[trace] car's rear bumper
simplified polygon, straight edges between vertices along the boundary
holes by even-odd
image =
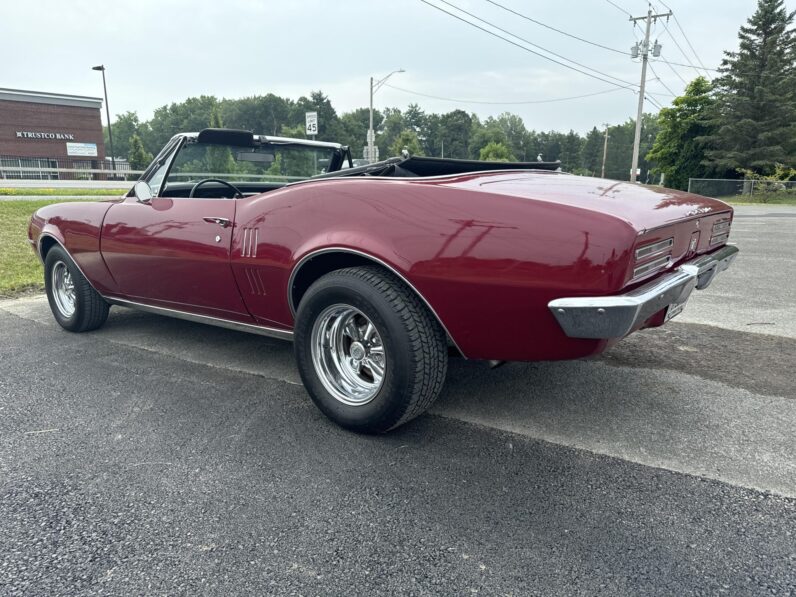
[[[726,269],[736,257],[739,248],[732,245],[726,245],[713,253],[699,257],[683,264],[667,274],[626,294],[610,296],[562,298],[551,301],[548,306],[567,336],[574,338],[600,339],[621,338],[640,327],[655,314],[669,307],[678,308],[686,301],[694,289],[704,289],[710,284],[716,275]]]

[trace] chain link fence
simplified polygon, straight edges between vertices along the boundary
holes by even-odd
[[[745,180],[731,179],[721,179],[689,178],[688,192],[720,199],[737,199],[764,203],[769,201],[786,197],[796,198],[796,181]]]

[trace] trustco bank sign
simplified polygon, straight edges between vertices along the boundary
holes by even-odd
[[[45,132],[37,131],[39,132],[27,131],[16,131],[16,137],[26,139],[39,139],[62,140],[74,140],[74,134],[57,132]]]

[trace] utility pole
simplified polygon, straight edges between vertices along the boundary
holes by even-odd
[[[609,123],[604,123],[605,128],[603,153],[602,160],[601,177],[605,179],[605,170],[607,151],[607,146],[609,137],[608,133]]]
[[[369,127],[367,135],[367,143],[368,153],[367,158],[369,163],[373,163],[375,161],[374,157],[375,153],[375,132],[373,128],[373,96],[385,83],[393,74],[406,72],[402,69],[400,69],[390,73],[382,79],[375,81],[373,77],[370,77],[370,91],[369,95],[370,99],[369,104]]]
[[[671,16],[671,11],[654,15],[651,6],[650,6],[646,15],[639,17],[630,17],[629,20],[635,23],[642,20],[646,21],[645,36],[640,48],[636,45],[631,54],[634,58],[640,52],[642,59],[642,67],[634,142],[632,160],[630,179],[631,182],[636,182],[639,156],[641,128],[643,112],[646,76],[647,66],[650,49],[649,40],[651,24],[661,18]],[[660,53],[660,45],[656,43],[653,49],[653,55],[657,57]]]

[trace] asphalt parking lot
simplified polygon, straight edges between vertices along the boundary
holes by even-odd
[[[779,595],[796,594],[796,273],[796,208],[738,207],[731,239],[742,251],[736,263],[707,290],[694,296],[683,314],[664,328],[637,333],[597,360],[556,363],[513,363],[492,371],[482,363],[452,360],[444,394],[431,412],[391,434],[379,437],[356,436],[332,425],[313,407],[299,382],[288,343],[115,308],[105,328],[91,334],[73,335],[58,329],[42,296],[0,302],[0,595],[153,594],[406,595]]]

